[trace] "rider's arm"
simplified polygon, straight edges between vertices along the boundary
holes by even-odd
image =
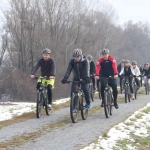
[[[68,79],[71,72],[73,68],[73,59],[71,59],[68,65],[67,70],[65,74],[64,78]]]
[[[102,62],[102,58],[100,58],[97,62],[96,66],[96,70],[95,75],[98,76],[99,76],[101,70],[101,66],[100,63]]]
[[[92,60],[91,65],[90,72],[92,72],[92,74],[95,74],[96,69],[95,68],[95,64]]]
[[[56,71],[55,67],[55,63],[53,59],[51,57],[51,75],[49,76],[55,76],[55,71],[56,73],[55,69]]]
[[[124,73],[124,67],[123,67],[120,72],[119,75],[125,74]]]
[[[135,73],[133,69],[133,67],[129,67],[131,68],[132,75],[135,75]]]
[[[34,75],[39,68],[40,66],[40,59],[34,67],[31,73],[31,75]]]
[[[112,66],[114,73],[114,75],[118,75],[117,63],[115,59],[111,58],[110,58],[112,62]]]

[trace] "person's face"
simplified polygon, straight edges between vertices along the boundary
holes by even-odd
[[[146,64],[145,67],[148,68],[148,64]]]
[[[49,60],[50,58],[50,54],[43,54],[43,57],[45,61]]]
[[[132,65],[134,69],[135,67],[136,69],[136,65]]]
[[[74,58],[78,63],[81,59],[81,56],[78,56]]]
[[[90,64],[91,62],[91,60],[87,60],[89,61]]]
[[[108,60],[109,56],[109,54],[102,54],[102,58],[105,60]]]
[[[129,63],[125,62],[124,65],[125,67],[129,67]]]

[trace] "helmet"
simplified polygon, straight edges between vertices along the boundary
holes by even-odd
[[[130,61],[126,59],[124,62],[125,63],[130,63]]]
[[[73,52],[73,57],[77,57],[82,55],[82,50],[80,49],[75,49]]]
[[[92,60],[93,57],[90,55],[88,55],[87,58],[88,60]]]
[[[137,62],[136,61],[132,61],[132,65],[137,65]]]
[[[109,52],[109,50],[107,49],[103,49],[101,52],[101,54],[108,54]]]
[[[123,59],[122,58],[121,63],[124,63],[126,61]]]
[[[46,48],[42,50],[44,51],[41,53],[46,54],[50,54],[51,52],[51,50]]]
[[[149,63],[145,63],[145,65],[149,65]]]

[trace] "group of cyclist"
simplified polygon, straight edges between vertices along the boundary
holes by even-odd
[[[142,85],[140,84],[141,76],[144,76],[144,80],[146,80],[150,75],[150,68],[148,63],[145,63],[144,68],[140,67],[142,66],[137,66],[137,62],[133,61],[131,64],[129,60],[121,60],[121,62],[117,67],[117,63],[114,57],[111,56],[109,50],[104,48],[101,52],[101,56],[98,60],[96,64],[96,66],[92,59],[94,58],[90,55],[86,56],[82,54],[82,50],[80,49],[75,49],[73,52],[72,58],[70,60],[65,74],[62,80],[61,79],[62,84],[68,83],[67,82],[67,81],[72,71],[73,73],[73,81],[84,81],[80,83],[85,96],[87,107],[89,109],[92,107],[89,92],[89,88],[90,78],[92,78],[93,86],[94,90],[96,90],[95,82],[95,78],[98,82],[101,82],[101,92],[102,100],[101,107],[105,106],[104,105],[104,93],[105,85],[102,78],[100,77],[106,77],[104,78],[113,77],[109,81],[108,83],[110,87],[112,87],[113,92],[114,104],[115,108],[118,109],[119,107],[117,101],[118,90],[117,89],[117,78],[120,77],[120,86],[121,88],[122,79],[123,79],[122,75],[126,76],[130,76],[129,81],[130,90],[132,94],[131,96],[133,100],[134,98],[134,93],[132,85],[132,81],[133,77],[135,77],[135,81],[139,90],[140,86]],[[41,58],[33,69],[30,76],[32,79],[35,78],[35,74],[39,67],[41,68],[41,75],[42,77],[46,76],[49,78],[44,81],[42,82],[47,82],[48,100],[48,107],[51,108],[52,106],[52,88],[54,87],[55,75],[55,63],[53,58],[51,58],[51,50],[47,49],[43,49],[43,58]],[[72,83],[70,95],[72,95],[73,92],[75,88],[75,83],[73,82]],[[38,80],[37,87],[38,90],[40,87],[40,80]],[[150,79],[149,82],[150,84]]]

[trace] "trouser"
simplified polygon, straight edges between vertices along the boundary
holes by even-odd
[[[120,89],[122,87],[122,83],[123,77],[120,77]]]
[[[112,87],[113,92],[114,102],[117,102],[117,94],[118,96],[117,84],[115,83],[108,83],[109,86]],[[104,100],[104,95],[105,83],[103,82],[101,82],[101,92],[102,100]]]
[[[92,78],[93,87],[95,90],[95,77],[94,76],[90,77]]]
[[[85,99],[88,106],[90,104],[90,100],[89,89],[89,84],[88,84],[84,82],[82,84],[81,82],[81,87],[85,96]],[[71,88],[71,96],[72,94],[75,90],[76,83],[74,82],[73,81]],[[74,79],[74,81],[80,81],[75,79]],[[80,86],[79,83],[78,86]]]
[[[137,78],[135,78],[136,85],[139,87],[140,87],[140,80]]]
[[[52,104],[52,85],[48,84],[47,87],[48,102],[50,104]],[[41,84],[41,82],[38,82],[37,85],[37,89],[39,89]]]

